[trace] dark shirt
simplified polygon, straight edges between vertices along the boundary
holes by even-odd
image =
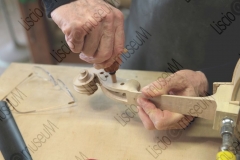
[[[236,4],[240,3],[236,1],[214,0],[209,1],[205,0],[191,0],[189,3],[184,0],[133,0],[130,10],[130,14],[125,24],[126,46],[130,53],[125,55],[126,58],[122,57],[123,61],[121,68],[128,69],[144,70],[163,71],[169,71],[169,63],[174,65],[172,58],[182,66],[178,65],[180,69],[200,70],[204,72],[209,82],[209,89],[212,93],[212,82],[231,82],[234,69],[239,58],[240,50],[240,11]],[[215,24],[219,23],[219,29]]]

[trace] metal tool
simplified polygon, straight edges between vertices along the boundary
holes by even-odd
[[[220,149],[220,152],[217,153],[216,159],[219,160],[225,160],[223,159],[232,160],[236,160],[236,155],[235,157],[236,152],[234,148],[232,146],[233,142],[234,130],[233,120],[228,118],[224,118],[222,121],[221,133],[222,139],[222,145]]]

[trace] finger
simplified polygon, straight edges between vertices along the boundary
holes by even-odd
[[[98,64],[94,64],[94,67],[97,69],[101,69],[109,67],[115,62],[120,66],[122,62],[121,57],[121,55],[117,55],[116,57],[113,57],[106,61],[102,63]]]
[[[144,98],[138,98],[139,107],[140,105],[142,108],[149,117],[150,119],[153,123],[156,129],[161,130],[166,129],[173,124],[177,123],[179,119],[180,119],[184,116],[181,114],[180,114],[172,112],[165,110],[163,111],[157,108],[156,107],[153,103],[148,100]]]
[[[138,114],[143,124],[146,129],[151,130],[155,129],[154,125],[148,116],[142,108],[138,106],[138,112],[139,110]]]
[[[114,36],[113,21],[113,16],[114,15],[110,14],[103,20],[105,20],[104,25],[102,29],[102,36],[100,40],[100,43],[98,49],[95,54],[94,57],[94,59],[92,59],[91,63],[95,63],[98,64],[102,63],[107,60],[111,58],[113,52]]]
[[[86,55],[82,52],[79,54],[79,58],[89,63],[91,63],[92,60],[90,60],[94,58],[92,57],[90,57]]]
[[[94,67],[97,69],[103,69],[109,67],[115,62],[120,66],[122,62],[121,57],[121,55],[117,55],[115,58],[111,58],[108,60],[102,63],[96,64],[95,62]],[[93,62],[91,61],[93,60],[89,60],[94,57],[89,57],[82,53],[78,56],[81,58],[81,59],[89,63]]]
[[[118,59],[117,57],[116,60],[112,58],[111,58],[108,60],[102,63],[96,64],[96,62],[93,66],[97,69],[103,69],[109,67],[115,62],[119,65],[123,62],[122,61],[120,57],[120,55]],[[89,57],[88,57],[82,53],[80,54],[80,58],[89,63],[92,63],[88,61],[89,59]]]
[[[111,38],[106,35],[101,36],[99,35],[99,39],[94,45],[90,40],[89,43],[85,45],[89,45],[87,46],[95,45],[95,47],[94,48],[88,47],[84,45],[84,51],[80,54],[80,58],[85,61],[89,63],[94,63],[99,65],[97,65],[98,67],[96,68],[103,68],[107,66],[109,66],[113,63],[113,59],[110,58],[112,54],[113,46],[113,42],[112,38]],[[102,33],[98,29],[97,32],[94,34],[95,36],[92,36],[92,40],[93,42],[95,37],[96,37],[96,34],[100,34]],[[108,34],[112,34],[113,36],[113,32]],[[103,33],[104,34],[105,31],[103,31]],[[92,51],[95,50],[94,52]],[[95,32],[94,30],[93,32]],[[91,52],[93,53],[90,53]]]
[[[96,64],[94,64],[94,66],[97,70],[98,69],[103,69],[111,66],[114,62],[113,60],[108,60],[102,63]]]
[[[183,116],[179,118],[181,119],[178,119],[177,123],[173,124],[170,126],[169,126],[166,128],[167,130],[172,129],[183,129],[187,128],[190,124],[191,123],[194,121],[194,117],[185,115],[181,115]]]
[[[91,60],[93,59],[94,55],[96,52],[99,46],[101,35],[100,31],[100,27],[96,26],[88,35],[86,35],[83,48],[82,49],[82,53],[87,56],[84,60],[88,62],[92,62]],[[88,58],[89,56],[89,60]]]
[[[153,97],[165,94],[168,94],[168,86],[167,86],[168,84],[166,79],[161,78],[148,85],[143,88],[142,87],[142,92],[146,98],[151,98],[149,97],[153,98]]]
[[[124,17],[122,12],[118,10],[117,10],[113,13],[115,13],[115,17],[119,20],[115,21],[114,20],[115,24],[114,25],[116,29],[115,32],[114,41],[114,45],[113,56],[116,57],[116,56],[121,54],[122,52],[123,54],[124,48],[125,39],[124,30]]]
[[[106,34],[102,36],[99,47],[96,53],[95,54],[94,61],[91,62],[98,64],[99,62],[99,64],[104,62],[109,59],[112,55],[113,49],[113,40],[114,36],[112,32],[112,35],[106,35]]]
[[[124,43],[125,39],[124,32],[124,18],[122,12],[118,11],[120,10],[115,10],[115,17],[119,20],[114,21],[114,28],[116,28],[114,39],[114,46],[113,53],[111,58],[101,63],[96,64],[93,66],[97,69],[104,68],[111,66],[115,61],[120,65],[122,63],[121,59],[120,54],[122,54],[124,50]]]
[[[71,35],[65,34],[65,39],[69,47],[72,51],[72,52],[76,53],[80,53],[83,47],[84,43],[84,39],[85,33],[84,33],[80,30],[75,30],[73,29],[70,34]]]
[[[102,24],[102,18],[103,20],[106,16],[107,15],[101,7],[100,6],[96,8],[92,16],[91,21],[93,23],[95,23],[95,25],[91,25],[91,30],[87,36],[86,36],[82,52],[86,55],[90,57],[93,57],[97,50],[99,46],[101,38],[101,33],[102,25],[97,25],[100,23]]]
[[[99,47],[98,48],[95,54],[94,53],[94,57],[90,57],[86,55],[83,53],[80,54],[80,58],[89,63],[93,63],[98,64],[104,63],[107,60],[112,56],[113,44],[112,40],[111,40],[112,38],[105,35],[103,35],[100,41]]]
[[[80,53],[79,57],[81,57],[79,58],[89,63],[94,63],[94,68],[95,67],[97,69],[102,69],[106,68],[110,66],[115,62],[113,58],[111,58],[101,63],[95,63],[96,62],[98,61],[96,60],[100,60],[95,57],[91,57],[87,56],[83,53]]]
[[[153,97],[165,94],[180,95],[190,95],[188,96],[194,95],[195,91],[193,92],[194,89],[191,84],[184,76],[179,74],[180,73],[174,73],[165,79],[161,78],[160,78],[142,89],[142,93],[148,98],[153,98]],[[186,90],[187,89],[189,90]]]

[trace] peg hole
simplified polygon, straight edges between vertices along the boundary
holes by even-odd
[[[124,83],[119,84],[122,85],[124,85]]]

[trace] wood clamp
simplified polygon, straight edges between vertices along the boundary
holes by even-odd
[[[215,82],[213,85],[213,90],[214,94],[210,96],[204,98],[204,103],[207,103],[208,105],[201,114],[198,114],[197,117],[206,119],[213,120],[213,129],[219,130],[223,119],[228,118],[232,120],[235,129],[234,132],[239,141],[240,139],[240,133],[240,118],[239,114],[240,104],[240,59],[235,68],[233,75],[232,82]],[[82,94],[92,95],[98,88],[97,85],[98,83],[104,94],[110,98],[128,104],[133,104],[137,105],[137,97],[141,95],[140,91],[141,87],[139,82],[133,79],[129,80],[118,78],[116,83],[111,82],[110,74],[102,70],[98,70],[91,68],[87,70],[82,70],[79,75],[74,78],[73,84],[76,91]],[[186,115],[191,115],[189,111],[196,105],[203,103],[203,97],[173,96],[175,95],[164,95],[156,97],[150,99],[156,106],[162,110],[168,110],[173,112],[180,113]]]

